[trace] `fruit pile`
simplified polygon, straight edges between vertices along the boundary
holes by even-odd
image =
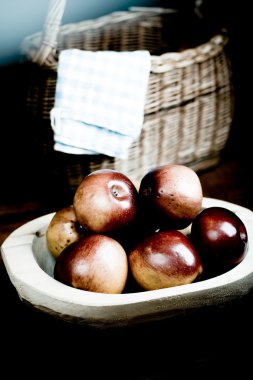
[[[187,284],[216,276],[229,270],[240,263],[246,255],[248,244],[247,230],[242,220],[231,210],[219,206],[206,208],[202,208],[203,194],[201,183],[195,171],[185,165],[169,164],[154,168],[146,173],[140,181],[139,187],[135,186],[128,176],[116,170],[102,169],[92,172],[83,178],[74,195],[73,204],[57,211],[47,227],[46,236],[48,248],[55,259],[54,276],[56,280],[73,287],[89,291],[116,294],[128,292],[152,290]]]

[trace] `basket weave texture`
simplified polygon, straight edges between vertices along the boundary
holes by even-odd
[[[92,20],[59,26],[65,3],[59,0],[52,2],[43,31],[27,37],[22,44],[23,53],[32,68],[30,82],[28,87],[26,103],[28,114],[36,125],[37,138],[51,167],[64,177],[67,184],[73,191],[86,173],[102,168],[112,168],[123,172],[134,180],[139,181],[145,172],[158,165],[169,163],[179,163],[187,165],[196,170],[206,169],[217,163],[228,138],[233,117],[233,96],[230,63],[226,53],[227,37],[221,34],[216,34],[206,42],[191,48],[176,52],[172,51],[166,38],[166,29],[172,16],[169,10],[158,8],[131,8],[127,11],[117,12]],[[53,107],[57,75],[58,56],[60,51],[71,48],[95,51],[100,50],[131,51],[141,49],[148,49],[151,55],[151,68],[146,101],[143,127],[141,134],[135,143],[130,147],[128,160],[124,160],[103,155],[85,156],[60,155],[53,151],[54,142],[50,121],[50,112]],[[54,33],[48,29],[54,25]],[[55,41],[48,41],[53,36]]]

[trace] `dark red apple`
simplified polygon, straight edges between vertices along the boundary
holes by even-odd
[[[188,238],[182,232],[175,230],[170,230],[166,231],[160,231],[151,235],[138,243],[128,256],[130,269],[134,279],[144,290],[152,290],[192,283],[202,272],[202,264],[196,250]]]
[[[79,222],[86,230],[98,233],[110,233],[124,229],[131,225],[135,219],[137,211],[138,193],[136,188],[131,180],[125,175],[119,171],[107,169],[100,169],[88,174],[79,185],[74,195],[73,205]]]
[[[214,206],[202,210],[193,221],[191,227],[190,239],[198,251],[206,270],[218,273],[231,268],[240,263],[246,255],[248,243],[248,237],[246,227],[237,214],[227,208]]]
[[[126,283],[128,272],[128,263],[126,253],[120,243],[108,236],[99,234],[93,234],[84,237],[66,247],[61,253],[56,260],[54,271],[54,275],[55,279],[67,285],[80,289],[94,292],[118,294],[122,292]]]
[[[195,171],[185,165],[167,164],[168,165],[159,166],[146,173],[142,179],[140,185],[139,193],[141,209],[143,214],[143,219],[150,224],[158,227],[162,227],[174,229],[183,229],[187,227],[201,210],[203,198],[202,186],[199,178]]]

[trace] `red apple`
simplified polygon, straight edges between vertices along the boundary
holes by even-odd
[[[168,165],[159,166],[146,173],[142,179],[140,185],[139,193],[141,208],[144,216],[143,219],[151,224],[153,224],[157,227],[161,227],[175,229],[183,229],[187,227],[201,210],[203,198],[202,186],[199,178],[195,171],[185,165],[167,164]]]
[[[131,225],[135,220],[137,211],[138,193],[136,188],[131,180],[125,175],[119,171],[107,169],[100,169],[88,174],[79,185],[74,195],[73,205],[79,222],[86,230],[98,233],[110,233],[124,229]]]
[[[126,253],[120,243],[108,236],[99,234],[94,234],[84,237],[65,248],[57,258],[54,270],[54,275],[55,279],[67,285],[80,289],[94,292],[118,294],[122,292],[126,283],[128,272],[128,263]]]
[[[132,274],[137,283],[145,290],[151,290],[170,287],[192,283],[202,272],[202,264],[196,250],[188,238],[182,232],[175,230],[169,230],[167,231],[160,231],[151,235],[140,242],[136,246],[129,254],[129,266]]]
[[[46,231],[46,237],[47,245],[49,250],[56,259],[62,251],[62,250],[75,241],[77,241],[82,235],[82,233],[78,223],[74,209],[72,205],[70,205],[56,211],[49,224]]]
[[[248,237],[246,228],[242,220],[232,211],[223,207],[213,206],[202,210],[192,222],[190,238],[197,250],[207,271],[210,271],[218,273],[231,268],[240,263],[246,255],[248,243]]]

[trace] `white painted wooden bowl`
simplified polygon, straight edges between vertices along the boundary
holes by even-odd
[[[208,198],[204,198],[202,207],[221,206],[233,210],[243,221],[247,229],[249,242],[248,250],[246,256],[241,263],[231,270],[219,276],[189,284],[164,289],[121,294],[103,294],[76,289],[61,283],[53,278],[53,272],[55,261],[47,248],[45,234],[46,229],[54,213],[37,218],[16,229],[3,243],[1,249],[2,258],[11,282],[14,286],[21,300],[41,311],[70,322],[100,327],[128,325],[143,321],[158,320],[208,306],[217,306],[244,296],[253,288],[253,212],[246,208],[220,200]]]

